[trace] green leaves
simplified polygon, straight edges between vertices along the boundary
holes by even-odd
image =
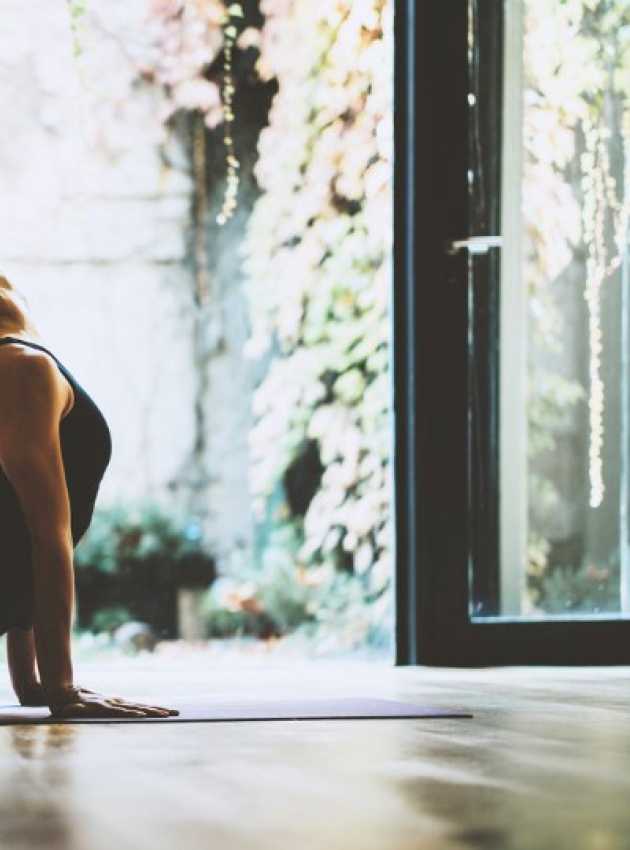
[[[75,58],[81,55],[82,51],[82,47],[80,39],[80,27],[81,19],[86,15],[88,7],[87,0],[68,0],[70,16],[70,23],[73,40],[73,54]]]
[[[69,0],[69,6],[71,18],[74,20],[76,20],[86,14],[87,10],[87,0]]]
[[[304,517],[289,518],[302,540],[297,554],[308,571],[328,563],[344,568],[337,607],[320,599],[313,611],[326,627],[351,615],[355,639],[365,639],[371,627],[389,615],[387,605],[376,605],[373,599],[387,596],[391,580],[389,461],[389,300],[392,230],[390,145],[383,143],[384,119],[390,117],[393,62],[391,1],[345,15],[334,2],[268,5],[266,26],[274,37],[262,40],[261,65],[274,71],[278,84],[268,126],[261,135],[256,175],[263,192],[250,219],[245,247],[246,287],[254,336],[250,353],[274,352],[256,394],[254,408],[256,422],[251,434],[251,485],[255,494],[266,500],[310,441],[315,440],[324,472]]]

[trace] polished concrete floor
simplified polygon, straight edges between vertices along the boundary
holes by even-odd
[[[81,685],[167,705],[185,697],[284,697],[288,695],[367,695],[470,708],[476,716],[471,720],[306,721],[196,724],[166,723],[0,727],[0,849],[5,850],[163,850],[403,850],[483,848],[490,850],[612,850],[630,849],[630,669],[492,669],[473,671],[315,663],[263,669],[147,672],[85,671]],[[0,675],[0,703],[9,697]]]

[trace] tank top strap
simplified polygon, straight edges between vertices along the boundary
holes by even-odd
[[[70,383],[75,390],[79,385],[74,377],[54,353],[44,345],[30,340],[26,340],[18,337],[6,336],[4,337],[0,337],[0,345],[11,342],[15,342],[44,351],[52,357],[61,372]]]
[[[34,346],[42,349],[48,351],[46,347],[36,342],[18,337],[10,336],[0,337],[0,345],[6,343],[11,342],[15,342],[29,346]]]
[[[39,343],[30,340],[26,340],[18,337],[7,336],[3,337],[0,337],[0,345],[11,342],[15,342],[39,349],[44,351],[53,357],[58,363],[59,361],[55,354],[46,347]]]

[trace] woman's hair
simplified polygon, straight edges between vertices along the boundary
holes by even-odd
[[[23,312],[18,305],[12,296],[16,291],[13,286],[7,278],[0,274],[0,321],[3,320],[19,321],[23,319]]]

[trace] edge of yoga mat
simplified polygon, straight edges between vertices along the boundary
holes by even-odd
[[[191,702],[155,701],[159,705],[165,704],[180,710],[180,715],[167,717],[121,718],[52,718],[46,708],[39,708],[16,706],[0,706],[0,725],[35,724],[39,725],[62,724],[117,723],[230,722],[387,719],[436,719],[473,718],[472,714],[460,709],[447,709],[385,699],[354,697],[353,698],[250,700],[219,701],[215,703],[196,701]]]

